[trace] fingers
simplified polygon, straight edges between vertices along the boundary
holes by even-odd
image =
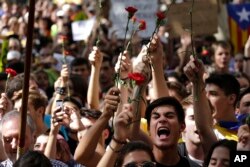
[[[118,88],[114,87],[110,89],[105,97],[105,110],[109,112],[113,112],[112,113],[116,111],[118,107],[118,105],[120,101],[120,92]]]
[[[134,113],[130,112],[124,110],[118,115],[117,116],[115,124],[118,125],[118,124],[121,125],[126,126],[130,124],[132,122],[133,118],[133,114]]]
[[[188,78],[190,81],[195,82],[193,81],[197,80],[197,75],[199,79],[202,79],[204,72],[204,67],[202,61],[196,59],[192,56],[190,56],[190,60],[183,69],[183,70],[185,74]]]
[[[156,48],[157,50],[160,45],[159,39],[157,35],[155,35],[152,39],[151,41],[147,46],[149,50],[149,52],[153,52],[156,51]]]
[[[97,48],[99,47],[94,46],[92,51],[89,55],[89,59],[90,63],[94,65],[99,64],[102,62],[102,55],[99,49]]]

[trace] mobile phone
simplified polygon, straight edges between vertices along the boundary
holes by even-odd
[[[56,107],[61,107],[62,109],[63,105],[63,100],[56,100]]]

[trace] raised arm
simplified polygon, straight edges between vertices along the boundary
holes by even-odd
[[[130,125],[131,121],[133,118],[133,114],[131,109],[128,105],[124,105],[122,111],[116,115],[114,123],[114,134],[113,138],[109,144],[109,145],[105,153],[102,158],[99,162],[97,166],[97,167],[101,167],[114,166],[115,164],[116,159],[121,149],[126,142],[126,138],[127,139],[129,135],[128,126]]]
[[[204,150],[205,153],[207,153],[214,142],[218,141],[217,140],[215,133],[214,134],[212,123],[213,125],[212,117],[212,113],[208,100],[206,96],[205,85],[204,80],[203,82],[204,67],[203,63],[199,60],[195,60],[193,56],[191,56],[190,60],[186,66],[184,67],[184,71],[189,80],[192,82],[193,86],[193,90],[194,102],[193,101],[194,107],[194,116],[196,125],[202,142],[202,146]]]
[[[109,120],[117,109],[120,100],[119,96],[120,92],[119,89],[114,87],[110,89],[108,93],[105,97],[105,101],[104,110],[101,116],[87,132],[80,140],[78,145],[75,151],[74,159],[78,162],[84,165],[89,166],[96,166],[102,156],[100,153],[96,152],[96,148],[98,144],[99,139],[101,136],[102,132],[105,128],[107,125]]]
[[[89,85],[87,95],[87,102],[90,108],[93,109],[99,109],[99,97],[100,87],[99,82],[100,70],[103,58],[103,56],[100,51],[97,47],[93,47],[93,51],[91,52],[89,56],[89,60],[91,65],[91,72],[89,81]]]
[[[55,83],[56,84],[55,87],[55,92],[56,94],[52,105],[52,109],[51,110],[55,109],[56,107],[56,100],[62,100],[66,97],[69,90],[67,89],[68,85],[69,77],[69,68],[67,64],[63,64],[62,67],[62,69],[60,73],[60,76]]]
[[[122,81],[118,82],[118,88],[120,89],[121,95],[121,100],[116,114],[118,114],[120,113],[122,109],[124,104],[127,103],[129,95],[128,89],[128,85],[126,84],[128,77],[128,72],[129,74],[132,70],[131,61],[130,59],[127,51],[124,51],[124,53],[119,55],[118,60],[115,66],[115,71],[116,73],[120,72],[120,76],[121,80]]]
[[[56,159],[57,147],[56,149],[57,137],[60,127],[63,123],[63,119],[67,118],[67,116],[64,111],[63,113],[62,107],[57,107],[54,109],[52,109],[51,125],[49,135],[47,144],[44,152],[45,156],[49,158],[50,159]]]
[[[149,55],[152,62],[152,90],[152,100],[162,97],[167,96],[169,96],[169,92],[168,89],[164,75],[163,63],[163,59],[164,53],[162,45],[158,36],[154,36],[149,49],[150,50],[150,54]]]

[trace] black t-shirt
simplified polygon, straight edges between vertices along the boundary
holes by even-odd
[[[180,160],[177,164],[173,166],[169,166],[161,164],[156,162],[156,167],[191,167],[189,164],[188,160],[184,157],[180,157]]]

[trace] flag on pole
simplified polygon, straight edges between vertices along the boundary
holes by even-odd
[[[229,4],[227,5],[228,17],[228,21],[230,34],[230,38],[232,43],[233,44],[235,53],[241,52],[242,51],[250,33],[250,4],[248,3],[244,4]]]

